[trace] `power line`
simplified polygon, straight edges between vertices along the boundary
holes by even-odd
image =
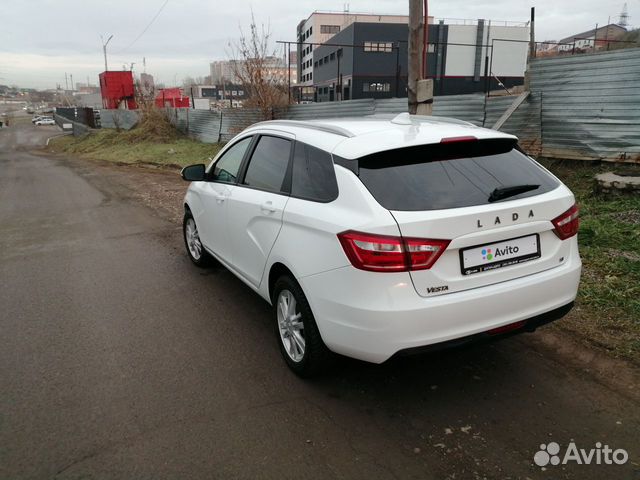
[[[161,7],[160,8],[154,16],[149,23],[139,35],[126,47],[122,50],[116,53],[120,54],[124,52],[133,46],[147,31],[152,25],[158,17],[165,7],[169,1],[170,0],[165,0]]]

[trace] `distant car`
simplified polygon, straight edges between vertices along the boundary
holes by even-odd
[[[34,115],[36,116],[32,117],[31,122],[34,124],[39,120],[43,118],[46,118],[41,115]]]
[[[182,178],[192,181],[184,198],[184,236],[188,255],[198,267],[213,256],[271,304],[280,348],[288,366],[302,376],[319,370],[329,351],[380,364],[394,355],[415,352],[427,347],[440,348],[534,329],[566,314],[571,309],[577,292],[581,266],[577,243],[578,211],[572,192],[539,164],[519,150],[516,137],[453,119],[399,115],[392,119],[343,119],[301,122],[280,120],[258,123],[232,139],[207,168],[204,164],[183,168]]]
[[[42,118],[34,122],[36,126],[49,125],[55,125],[55,123],[54,119],[50,118]]]

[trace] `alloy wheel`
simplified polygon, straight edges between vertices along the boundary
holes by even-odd
[[[195,222],[192,218],[188,218],[186,222],[185,229],[185,237],[188,249],[191,255],[195,260],[199,260],[202,255],[202,245],[199,236],[197,228]]]
[[[301,313],[297,311],[297,303],[293,294],[288,290],[284,289],[279,294],[277,302],[277,317],[280,337],[285,350],[290,359],[296,362],[300,362],[304,356],[305,352],[305,347],[304,326]]]

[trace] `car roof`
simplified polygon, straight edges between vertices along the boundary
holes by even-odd
[[[439,143],[444,139],[448,138],[472,136],[479,139],[507,138],[517,140],[515,136],[476,126],[470,123],[452,118],[432,116],[419,116],[403,113],[398,115],[377,115],[353,118],[336,118],[300,121],[290,120],[274,120],[257,123],[247,129],[244,133],[265,131],[283,131],[294,135],[298,140],[347,159],[354,159],[378,152],[413,146]]]

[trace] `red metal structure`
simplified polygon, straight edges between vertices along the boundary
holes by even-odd
[[[160,108],[164,107],[181,108],[189,108],[191,103],[189,96],[183,94],[180,88],[175,87],[171,88],[160,89],[156,95],[155,100],[156,106]]]
[[[137,105],[135,101],[135,96],[133,76],[132,71],[106,71],[99,74],[100,85],[103,107],[107,109],[115,109],[120,108],[133,109],[137,109]]]

